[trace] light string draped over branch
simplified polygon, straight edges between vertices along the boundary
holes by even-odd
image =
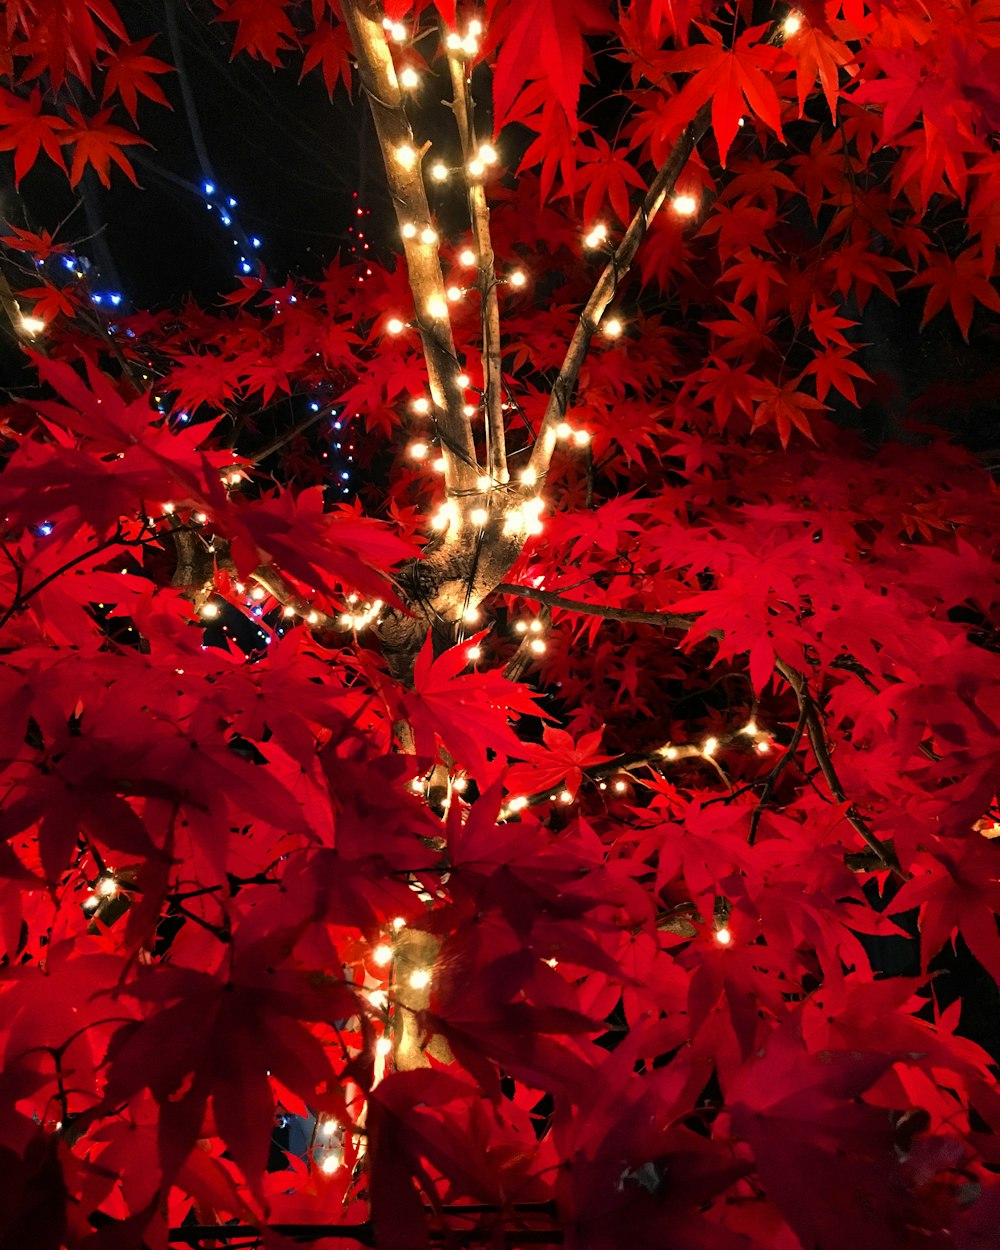
[[[474,492],[479,473],[470,420],[464,415],[464,391],[459,384],[455,350],[436,235],[430,224],[430,212],[421,167],[421,151],[417,148],[403,105],[403,97],[380,13],[372,0],[344,0],[342,7],[356,57],[361,84],[369,100],[392,199],[402,235],[408,275],[428,373],[434,416],[440,434],[446,487],[451,491]],[[419,228],[411,237],[402,227],[415,223]]]

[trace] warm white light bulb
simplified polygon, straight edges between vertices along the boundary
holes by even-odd
[[[411,402],[411,407],[414,412],[420,415],[426,415],[430,410],[430,402],[427,397],[421,396],[416,398]]]
[[[429,448],[427,444],[423,442],[413,442],[408,449],[410,457],[416,460],[422,460],[426,458]]]
[[[267,593],[261,586],[256,586],[251,589],[250,594],[251,599],[259,602],[265,598]]]
[[[405,323],[401,319],[393,317],[387,323],[387,332],[394,335],[401,333],[405,327]]]
[[[755,744],[756,751],[761,754],[766,754],[770,753],[771,745],[769,741],[762,739]]]
[[[398,162],[406,169],[411,169],[414,165],[417,159],[417,151],[409,144],[399,145],[395,152],[395,156]]]
[[[430,169],[431,177],[437,182],[443,182],[447,180],[449,173],[448,167],[441,162],[436,162]]]
[[[674,212],[680,216],[688,217],[695,214],[698,207],[698,203],[695,197],[690,194],[684,193],[675,196],[671,202],[671,206]]]
[[[544,626],[542,622],[536,618],[537,619],[532,620],[529,628],[532,633],[540,633],[544,631]]]
[[[571,792],[565,789],[559,793],[559,801],[563,804],[570,804],[573,800],[573,796]]]
[[[679,757],[679,752],[677,748],[671,745],[668,745],[662,749],[662,753],[665,758],[669,760],[675,760]]]
[[[627,787],[627,783],[623,780],[617,780],[614,784],[614,790],[618,793],[624,793]]]
[[[466,55],[471,57],[477,54],[479,46],[477,39],[470,34],[462,42],[461,46],[463,51]]]
[[[113,876],[104,876],[99,882],[96,888],[96,892],[105,897],[113,897],[117,894],[118,886],[116,881]]]
[[[524,470],[520,476],[520,480],[524,485],[531,486],[535,485],[537,482],[537,473],[533,468],[529,467]]]
[[[793,35],[801,29],[802,23],[801,17],[796,13],[790,13],[785,19],[782,25],[783,33],[787,36]]]
[[[470,519],[474,525],[483,526],[487,523],[489,516],[488,510],[482,508],[475,508],[470,513]]]
[[[419,968],[414,970],[409,979],[409,983],[412,988],[418,990],[426,989],[431,984],[431,974],[429,970],[423,968]]]
[[[528,632],[529,627],[527,622],[522,620],[516,621],[515,628],[516,632],[523,634]]]
[[[732,940],[732,935],[730,930],[726,927],[720,927],[715,934],[715,940],[721,945],[726,946],[730,944]]]
[[[405,67],[400,74],[400,82],[403,87],[409,89],[416,88],[419,84],[420,78],[417,72],[411,67]]]
[[[471,249],[467,248],[460,251],[459,258],[460,263],[466,266],[471,266],[475,264],[477,260],[476,253]]]
[[[468,648],[466,653],[469,661],[474,662],[480,659],[482,655],[482,649],[477,645],[473,645]],[[456,789],[460,788],[456,785]]]
[[[436,319],[446,318],[447,314],[447,305],[445,301],[438,296],[434,296],[427,302],[427,310],[430,316]]]
[[[315,611],[310,611],[305,619],[309,625],[314,625],[318,624],[320,619],[319,614]]]
[[[396,43],[402,43],[406,41],[407,33],[405,26],[397,22],[390,24],[389,31],[390,36]]]
[[[20,327],[26,333],[32,335],[43,332],[46,326],[46,322],[40,318],[30,315],[22,315],[20,319]]]
[[[393,949],[388,943],[381,943],[374,948],[372,955],[372,960],[379,966],[386,966],[391,963],[393,956]]]
[[[469,387],[470,383],[469,375],[463,372],[458,374],[456,377],[456,383],[460,388],[465,389]]]
[[[465,623],[474,624],[480,620],[480,613],[476,607],[470,606],[463,611],[462,618]]]
[[[702,754],[707,757],[712,757],[718,749],[718,739],[714,737],[709,737],[702,746]]]
[[[220,608],[215,602],[207,602],[200,608],[200,614],[203,618],[212,619],[217,618],[220,613]]]
[[[478,153],[478,159],[485,165],[491,165],[496,163],[498,159],[497,153],[491,144],[482,144]]]
[[[511,285],[517,288],[523,287],[526,283],[527,279],[523,271],[519,270],[516,270],[510,274],[508,279]]]
[[[437,233],[432,227],[426,227],[421,232],[420,236],[421,242],[427,245],[431,245],[438,241],[438,237]]]
[[[568,422],[563,421],[558,424],[556,428],[556,436],[560,439],[566,439],[570,438],[573,432],[571,427]]]
[[[456,302],[462,299],[464,292],[459,286],[450,286],[446,292],[447,297],[450,302]]]
[[[414,238],[417,233],[417,228],[415,224],[411,222],[405,222],[401,228],[401,233],[404,238]]]
[[[477,410],[477,406],[474,404],[466,404],[463,408],[464,415],[468,417],[474,416]]]
[[[433,462],[432,467],[435,472],[441,473],[445,472],[446,464],[444,457],[438,457]]]
[[[377,1056],[385,1058],[392,1052],[392,1040],[386,1037],[381,1037],[376,1041],[375,1050]]]
[[[616,338],[620,336],[622,332],[622,323],[617,318],[613,318],[604,324],[603,329],[605,335],[610,338]]]
[[[585,446],[589,444],[591,440],[591,436],[589,432],[585,430],[577,430],[572,437],[576,446]]]
[[[758,732],[758,727],[755,721],[751,719],[743,728],[741,732],[750,736],[756,736]]]
[[[527,806],[529,801],[526,796],[517,796],[510,799],[508,805],[511,811],[517,811],[522,810]]]
[[[467,29],[468,33],[474,37],[478,37],[482,34],[483,28],[482,23],[477,19],[473,19],[468,24]]]
[[[539,638],[534,638],[530,643],[530,649],[534,654],[539,655],[544,654],[547,648],[545,641]]]
[[[322,1172],[327,1175],[333,1174],[340,1169],[340,1161],[337,1155],[333,1153],[328,1153],[322,1160],[320,1166]]]
[[[282,613],[283,617],[287,619],[293,618],[295,615],[295,609],[290,606],[284,606]]]
[[[462,37],[456,32],[452,32],[447,35],[446,44],[447,48],[452,51],[459,51],[462,47]]]
[[[470,176],[474,178],[481,178],[485,172],[485,165],[480,159],[475,158],[469,162],[467,169]]]

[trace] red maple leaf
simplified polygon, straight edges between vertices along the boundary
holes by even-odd
[[[40,90],[36,87],[28,99],[22,99],[0,88],[0,151],[14,151],[15,185],[19,186],[24,175],[33,167],[42,149],[64,171],[65,165],[60,146],[66,141],[68,125],[62,118],[42,112],[42,99]]]
[[[927,266],[907,283],[908,287],[929,286],[921,323],[922,327],[948,304],[967,343],[975,303],[979,303],[995,312],[1000,311],[1000,297],[993,285],[979,246],[973,246],[966,249],[953,259],[943,251],[933,253]]]
[[[546,726],[543,730],[544,749],[522,746],[520,753],[530,762],[513,766],[506,775],[508,789],[515,794],[534,794],[557,787],[564,788],[571,798],[575,796],[583,780],[585,769],[607,761],[613,757],[598,753],[604,729],[583,735],[576,741],[565,730]]]
[[[154,35],[138,41],[118,46],[105,62],[106,74],[102,100],[105,104],[116,92],[134,122],[137,120],[137,102],[139,94],[170,109],[170,104],[154,76],[172,72],[172,66],[147,54],[147,50],[154,40]]]
[[[138,185],[132,165],[123,153],[122,148],[131,145],[151,146],[147,141],[119,126],[110,123],[112,108],[102,110],[88,119],[75,107],[70,106],[67,111],[72,122],[61,141],[75,144],[70,177],[71,186],[77,186],[88,163],[92,166],[104,187],[110,187],[109,169],[112,162],[119,167],[134,184]]]

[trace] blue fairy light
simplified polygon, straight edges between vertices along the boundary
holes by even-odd
[[[203,185],[204,193],[207,195],[213,195],[216,189],[214,183],[209,181],[205,181]]]

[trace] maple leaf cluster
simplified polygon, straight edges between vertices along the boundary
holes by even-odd
[[[431,514],[454,503],[411,446],[435,441],[418,335],[388,331],[414,300],[402,263],[334,259],[312,279],[245,278],[218,305],[100,318],[73,276],[53,275],[68,246],[44,226],[9,226],[4,259],[31,257],[44,283],[17,290],[48,324],[27,359],[39,382],[0,410],[0,691],[8,746],[0,765],[0,1244],[74,1250],[257,1238],[285,1250],[288,1225],[315,1227],[317,1239],[399,1250],[453,1242],[738,1250],[968,1250],[993,1243],[1000,1207],[995,1039],[970,1027],[969,1009],[1000,982],[996,493],[979,459],[926,426],[876,448],[832,419],[874,404],[908,415],[865,342],[897,300],[917,325],[949,307],[965,341],[1000,304],[995,287],[999,20],[988,2],[886,6],[843,0],[762,14],[690,0],[488,0],[483,41],[461,55],[490,69],[498,147],[522,133],[519,169],[489,185],[493,245],[502,266],[522,264],[531,279],[500,288],[510,463],[523,469],[580,311],[627,230],[645,233],[631,276],[613,279],[620,334],[595,335],[544,476],[545,516],[465,620],[427,635],[406,671],[395,643],[418,611]],[[125,176],[140,96],[163,107],[171,75],[107,0],[8,0],[1,62],[0,141],[19,185],[38,162]],[[215,0],[235,53],[349,83],[347,1]],[[436,24],[466,21],[447,0],[390,0],[384,13],[397,65],[433,69]],[[367,508],[331,504],[321,447],[355,436]],[[337,405],[282,445],[264,444],[263,408],[323,391]],[[473,296],[450,309],[457,364],[484,391],[481,307]],[[636,208],[659,167],[701,126],[665,204]],[[447,280],[463,285],[469,234],[435,242]]]

